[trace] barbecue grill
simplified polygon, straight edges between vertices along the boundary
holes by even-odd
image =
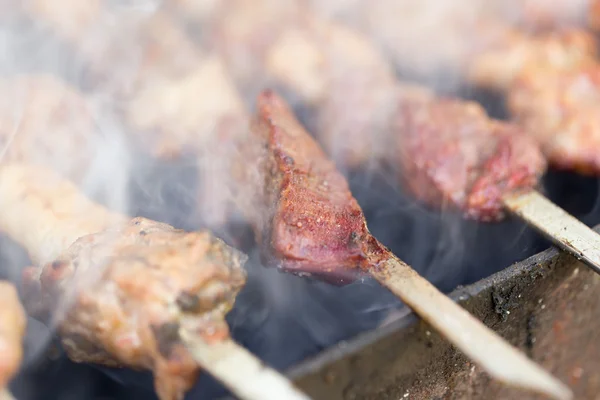
[[[382,289],[378,281],[392,290],[385,273],[368,275],[344,287],[333,287],[308,276],[292,276],[265,267],[265,258],[248,224],[235,218],[220,226],[224,214],[199,207],[198,193],[209,192],[216,186],[196,187],[205,183],[198,172],[223,158],[222,154],[196,154],[185,140],[197,123],[192,111],[179,121],[167,113],[164,121],[143,107],[155,106],[157,97],[142,98],[133,111],[125,104],[160,73],[161,55],[169,58],[170,48],[155,37],[147,40],[155,44],[143,59],[144,73],[137,77],[125,68],[122,75],[132,78],[126,84],[110,76],[110,57],[129,56],[119,46],[99,56],[80,44],[76,32],[81,26],[55,24],[61,16],[38,4],[7,17],[3,34],[26,33],[31,42],[52,42],[52,50],[31,57],[23,45],[11,38],[8,45],[16,48],[14,65],[0,65],[1,74],[51,72],[85,93],[108,97],[95,122],[99,131],[121,134],[129,129],[140,135],[131,140],[133,155],[125,162],[127,174],[96,163],[93,177],[78,183],[90,197],[111,207],[117,198],[127,197],[127,214],[139,215],[191,231],[207,226],[230,245],[248,253],[248,280],[227,320],[234,340],[277,369],[282,371],[313,399],[502,399],[543,397],[500,384],[406,307],[391,293]],[[437,210],[425,206],[399,184],[401,172],[387,162],[363,164],[355,147],[344,148],[336,159],[338,147],[322,137],[323,144],[348,179],[351,191],[361,205],[373,236],[429,280],[486,325],[572,389],[577,398],[595,399],[600,388],[600,377],[596,374],[600,354],[594,340],[600,309],[595,304],[600,278],[589,267],[599,269],[598,251],[582,247],[581,237],[599,241],[581,226],[559,238],[557,231],[547,232],[555,211],[522,213],[524,208],[497,195],[496,204],[483,212],[488,220],[500,219],[498,212],[507,210],[554,237],[555,243],[584,260],[551,248],[548,241],[514,217],[493,225],[467,219],[445,203]],[[155,399],[152,373],[71,362],[48,329],[29,318],[25,367],[9,387],[17,399]],[[335,126],[340,121],[318,114],[322,104],[333,108],[344,96],[344,81],[332,84],[339,92],[319,102],[319,89],[301,87],[277,57],[273,56],[276,79],[249,79],[257,70],[234,70],[244,102],[254,104],[255,92],[267,83],[289,100],[301,122],[318,137],[322,127]],[[590,226],[600,223],[596,178],[551,171],[544,176],[543,195]],[[221,106],[231,113],[216,124],[225,131],[247,117],[243,102],[235,102],[236,90],[221,84],[229,78],[215,58],[193,83],[216,84],[226,99]],[[509,119],[512,113],[503,108],[504,97],[496,93],[455,85],[455,70],[449,69],[449,81],[437,86],[439,92],[476,101],[494,118]],[[188,53],[175,68],[176,75],[207,56],[183,39],[187,33],[205,46],[203,35],[195,26],[177,27],[161,17],[153,21],[166,36],[165,43],[175,38]],[[16,281],[28,258],[19,246],[2,236],[0,254],[5,267],[0,277]],[[185,400],[229,398],[228,391],[211,376],[215,371],[207,369]],[[261,93],[264,109],[257,114],[269,123],[282,117],[271,92]],[[422,78],[412,65],[403,65],[397,52],[392,57],[399,78],[412,81]],[[344,119],[341,125],[356,122],[361,130],[380,125],[358,119]],[[52,51],[69,53],[69,69],[55,60]],[[161,92],[167,98],[190,95],[180,83],[177,90]],[[83,111],[81,158],[86,159],[85,143],[86,115]],[[169,123],[177,125],[184,134],[172,139],[168,136]],[[340,38],[352,38],[352,29],[335,31]],[[114,168],[123,154],[115,152],[108,157]],[[33,14],[43,22],[41,32],[30,20]],[[282,160],[287,167],[299,161],[287,155]],[[204,13],[210,14],[210,5],[195,16],[204,22]],[[357,16],[350,12],[346,17],[351,26]],[[312,160],[328,160],[313,151]],[[371,111],[380,109],[374,95]],[[429,76],[421,83],[436,87]],[[535,205],[543,197],[533,191]],[[377,37],[386,51],[386,37]],[[189,2],[177,0],[175,10]],[[81,18],[93,15],[81,8]],[[190,23],[188,15],[173,13]],[[235,380],[234,369],[224,373]],[[377,83],[384,87],[391,81],[384,79]],[[259,29],[255,40],[259,41],[264,33]],[[353,107],[358,98],[347,97]],[[51,140],[42,147],[53,150]],[[132,129],[130,119],[140,124]],[[524,194],[515,189],[517,200]]]

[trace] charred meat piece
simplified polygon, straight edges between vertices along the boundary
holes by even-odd
[[[572,169],[584,173],[599,174],[600,167],[600,116],[598,112],[600,101],[600,66],[596,65],[582,66],[566,71],[557,71],[541,68],[531,68],[521,73],[508,95],[508,107],[515,120],[522,124],[532,136],[538,140],[551,166],[563,169]]]
[[[271,91],[265,91],[258,97],[258,113],[251,125],[250,133],[244,146],[245,153],[237,175],[240,180],[238,199],[261,244],[266,261],[292,273],[314,275],[332,281],[342,282],[355,276],[360,267],[371,266],[370,253],[382,250],[369,233],[361,208],[353,197],[344,178],[316,143],[297,120],[284,100]]]
[[[489,46],[478,54],[474,56],[468,67],[468,80],[475,85],[496,90],[507,90],[522,70],[534,67],[549,68],[561,70],[565,70],[581,65],[588,65],[596,62],[597,52],[597,46],[594,36],[585,31],[574,29],[564,29],[535,35],[528,35],[524,32],[515,30],[508,33],[505,39]]]
[[[178,336],[180,328],[201,335],[206,341],[217,341],[228,337],[229,332],[224,317],[233,305],[237,294],[245,282],[245,273],[242,267],[246,257],[206,232],[188,233],[163,224],[137,217],[126,223],[101,232],[81,237],[57,259],[39,268],[25,269],[23,286],[28,311],[38,318],[47,319],[53,311],[63,345],[72,361],[102,364],[111,367],[127,366],[132,368],[153,370],[155,378],[155,388],[161,400],[181,400],[186,392],[195,382],[200,369]]]
[[[497,221],[504,217],[501,197],[509,191],[528,189],[534,187],[545,170],[546,162],[535,141],[516,126],[491,119],[477,103],[435,96],[432,92],[419,88],[407,87],[403,89],[394,130],[398,134],[397,154],[390,154],[390,159],[399,161],[403,181],[416,198],[433,207],[441,207],[448,204],[464,213],[466,217],[483,221]]]
[[[4,95],[0,101],[0,129],[1,163],[22,162],[52,168],[72,180],[79,182],[93,159],[93,155],[98,146],[100,138],[94,123],[92,110],[80,93],[53,76],[41,75],[18,76],[0,81],[0,86]]]
[[[2,305],[0,309],[0,388],[5,388],[8,383],[19,370],[23,355],[22,344],[26,326],[26,317],[15,287],[9,282],[4,281],[0,283],[0,301]]]

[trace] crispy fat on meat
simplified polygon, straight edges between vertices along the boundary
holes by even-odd
[[[597,109],[600,102],[600,67],[595,65],[577,67],[567,71],[556,71],[540,68],[531,68],[521,73],[508,95],[508,107],[515,120],[524,126],[531,135],[538,140],[551,166],[562,169],[570,169],[585,173],[599,174],[600,170],[600,116]]]
[[[237,172],[240,181],[238,197],[246,216],[253,226],[257,237],[267,261],[291,273],[314,275],[332,281],[351,279],[359,269],[370,265],[367,247],[371,245],[379,251],[379,246],[369,234],[361,208],[353,197],[344,178],[298,121],[284,100],[271,91],[265,91],[258,98],[258,112],[251,125],[244,161]]]
[[[468,67],[468,80],[475,85],[496,90],[506,90],[523,69],[537,66],[541,68],[550,68],[564,70],[577,66],[595,63],[597,55],[597,45],[594,36],[585,31],[576,29],[563,29],[536,35],[529,35],[522,31],[513,30],[508,32],[505,38],[491,45],[474,56]]]
[[[23,356],[23,338],[25,333],[26,323],[26,318],[25,311],[19,299],[16,288],[9,282],[4,281],[0,283],[0,302],[1,306],[0,313],[0,388],[4,388],[18,371],[20,367]]]
[[[0,101],[0,140],[1,146],[0,163],[16,162],[23,162],[52,168],[76,182],[81,180],[92,158],[99,136],[94,124],[92,111],[81,94],[69,85],[50,75],[41,74],[37,75],[20,76],[0,81],[0,87],[4,95]]]
[[[406,86],[402,91],[402,98],[399,104],[395,130],[398,136],[397,154],[390,154],[390,159],[400,161],[402,179],[414,196],[430,206],[441,207],[447,204],[463,212],[466,217],[483,221],[497,221],[504,217],[501,197],[509,191],[528,189],[534,187],[545,170],[546,164],[541,152],[534,140],[526,135],[519,127],[489,118],[483,108],[478,103],[439,97],[425,89]]]

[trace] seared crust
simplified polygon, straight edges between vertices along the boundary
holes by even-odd
[[[15,287],[9,282],[4,281],[0,283],[0,303],[2,306],[0,310],[0,388],[4,388],[18,371],[20,367],[23,356],[23,337],[25,333],[26,323],[26,318],[25,311],[20,301]]]
[[[430,206],[441,207],[446,204],[463,212],[466,217],[483,221],[497,221],[504,217],[501,199],[506,192],[517,190],[525,190],[534,187],[545,170],[546,163],[536,143],[516,126],[491,119],[477,103],[448,98],[438,97],[426,89],[405,87],[403,91],[396,119],[396,130],[398,137],[397,154],[390,155],[391,160],[398,160],[402,168],[402,179],[414,196]]]
[[[161,400],[181,400],[186,392],[195,382],[200,369],[180,340],[178,333],[180,327],[203,336],[205,340],[221,340],[230,334],[224,317],[233,305],[237,294],[246,281],[243,267],[246,257],[206,232],[187,233],[167,225],[142,218],[136,218],[128,222],[101,232],[81,237],[56,260],[39,268],[30,268],[25,271],[23,284],[28,312],[39,318],[48,319],[53,311],[63,345],[70,358],[77,362],[90,362],[114,367],[119,366],[153,370],[156,390]]]
[[[258,164],[257,170],[240,169],[242,180],[240,199],[251,192],[250,203],[243,206],[269,261],[288,271],[303,274],[313,274],[333,281],[353,278],[358,268],[369,266],[366,247],[373,241],[368,231],[361,208],[353,197],[344,178],[336,169],[334,165],[296,119],[284,100],[271,91],[265,91],[258,97],[258,111],[252,125],[248,144],[252,149],[246,152],[246,166]]]
[[[583,173],[591,173],[596,174],[600,172],[600,135],[600,116],[597,111],[600,103],[600,65],[581,65],[568,70],[555,70],[544,68],[530,68],[522,72],[509,93],[507,101],[509,109],[515,119],[526,128],[528,132],[540,142],[543,150],[551,165],[563,169],[573,169]]]

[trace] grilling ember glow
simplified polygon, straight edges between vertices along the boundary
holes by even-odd
[[[541,247],[539,235],[522,229],[532,227],[600,273],[600,236],[552,202],[564,205],[551,191],[557,169],[584,176],[600,176],[596,148],[598,125],[598,2],[586,0],[550,2],[534,0],[497,1],[233,0],[108,1],[28,0],[17,5],[3,4],[0,26],[0,84],[6,94],[0,102],[0,233],[1,279],[14,280],[20,291],[0,285],[7,306],[0,324],[0,344],[7,343],[1,377],[6,395],[28,400],[49,394],[35,379],[22,394],[19,379],[40,368],[26,343],[21,357],[24,331],[42,329],[24,321],[24,312],[45,324],[77,372],[92,367],[90,382],[67,378],[67,385],[85,387],[87,396],[115,398],[156,395],[162,400],[219,398],[228,391],[242,399],[302,399],[307,397],[278,372],[367,330],[376,330],[406,306],[492,378],[492,383],[563,399],[572,398],[572,381],[544,359],[531,360],[501,337],[507,328],[483,319],[499,336],[433,286],[449,290],[501,270]],[[99,394],[92,382],[98,379],[112,387]],[[505,108],[499,113],[489,96],[498,97]],[[143,370],[154,376],[152,387]]]

